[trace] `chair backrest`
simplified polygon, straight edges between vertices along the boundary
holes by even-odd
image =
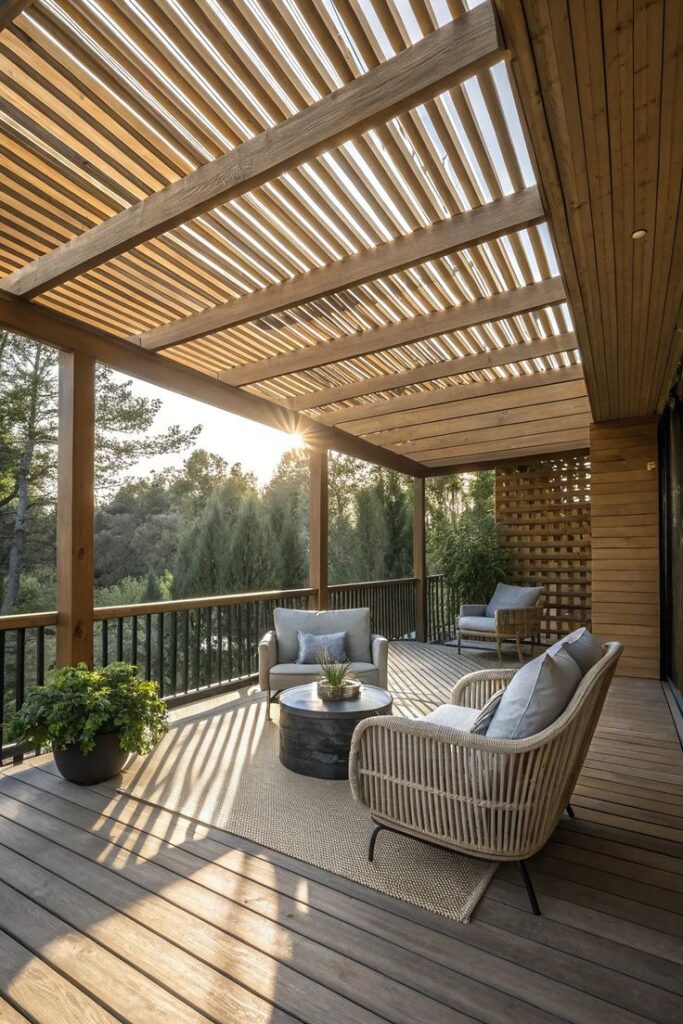
[[[542,846],[550,836],[570,799],[595,731],[623,646],[613,642],[604,645],[605,654],[584,677],[564,712],[544,731],[517,743],[522,755],[517,761],[511,782],[516,795],[513,802],[517,803],[520,816],[518,839],[523,850],[520,855],[525,856]]]
[[[498,610],[511,610],[524,609],[536,606],[543,595],[543,586],[520,586],[507,584],[498,582],[494,593],[486,608],[486,616],[493,617]]]
[[[318,636],[345,631],[347,635],[347,652],[350,662],[371,662],[370,639],[370,609],[366,608],[315,611],[281,608],[275,608],[273,613],[278,653],[278,662],[282,664],[290,664],[295,662],[298,655],[298,630]]]

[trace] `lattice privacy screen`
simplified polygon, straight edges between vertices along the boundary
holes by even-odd
[[[581,625],[591,625],[591,561],[590,460],[587,452],[553,458],[549,457],[496,469],[495,507],[501,540],[512,554],[511,583],[545,586],[545,610],[542,639],[548,642]]]

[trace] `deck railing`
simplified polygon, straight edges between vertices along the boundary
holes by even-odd
[[[194,700],[240,686],[256,676],[258,669],[258,641],[271,626],[274,607],[305,608],[314,603],[317,592],[313,587],[98,608],[94,610],[94,664],[99,667],[121,659],[138,665],[144,678],[158,680],[163,697],[171,704]],[[21,706],[30,687],[41,685],[55,662],[57,612],[0,617],[0,749],[3,759],[22,755],[7,745],[2,727],[14,711]],[[414,578],[340,584],[329,588],[329,608],[370,607],[372,630],[393,639],[415,639],[417,584]],[[427,579],[426,640],[442,641],[450,638],[454,621],[452,602],[442,576],[434,574]]]

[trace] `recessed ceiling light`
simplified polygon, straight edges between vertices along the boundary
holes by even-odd
[[[647,235],[647,231],[644,229],[638,229],[633,232],[631,236],[633,240],[641,240]]]

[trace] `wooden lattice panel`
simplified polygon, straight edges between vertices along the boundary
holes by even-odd
[[[591,618],[591,544],[590,461],[587,453],[577,453],[496,469],[495,510],[502,542],[510,550],[512,558],[510,582],[526,585],[543,585],[545,589],[545,610],[542,639],[549,642],[581,625],[589,625]]]

